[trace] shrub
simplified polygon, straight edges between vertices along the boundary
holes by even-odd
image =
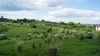
[[[33,25],[32,23],[31,28],[37,28],[37,27],[34,23]]]
[[[0,25],[0,33],[5,32],[7,32],[9,28],[8,27],[4,25]]]
[[[93,34],[94,33],[88,32],[86,36],[87,39],[93,39]]]
[[[21,45],[17,45],[17,48],[18,52],[22,51],[22,47],[23,48]]]
[[[17,48],[18,53],[19,52],[22,51],[23,47],[24,46],[22,46],[24,42],[22,41],[18,41],[16,46]]]
[[[83,41],[85,39],[83,34],[80,34],[80,40]]]

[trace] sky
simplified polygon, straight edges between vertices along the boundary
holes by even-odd
[[[80,23],[78,22],[85,24],[100,24],[100,6],[99,8],[100,2],[99,4],[100,0],[0,0],[0,16],[3,16],[7,18],[14,19],[19,19],[23,18],[34,19],[41,20],[43,19],[47,21],[60,22],[71,22]]]

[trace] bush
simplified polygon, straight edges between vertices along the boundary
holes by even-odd
[[[33,25],[32,23],[31,28],[37,28],[37,27],[34,23]]]
[[[22,41],[18,41],[16,47],[19,53],[20,52],[22,51],[24,42]]]
[[[80,34],[80,40],[83,41],[85,39],[83,34]]]
[[[7,32],[9,28],[10,27],[8,27],[4,25],[0,25],[0,33],[5,32]]]
[[[88,32],[86,36],[87,39],[93,39],[93,34],[94,33]]]

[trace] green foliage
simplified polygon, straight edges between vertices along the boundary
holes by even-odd
[[[38,27],[34,24],[32,24],[31,26],[32,28],[36,28]]]
[[[9,29],[10,28],[6,26],[1,24],[0,27],[0,33],[7,32]]]
[[[9,35],[9,37],[13,37],[8,39],[9,40],[4,40],[0,41],[0,55],[7,56],[48,56],[48,54],[52,55],[54,54],[60,56],[100,56],[100,48],[99,50],[100,45],[98,44],[97,40],[100,41],[100,35],[99,31],[97,34],[95,31],[95,27],[93,26],[91,26],[83,24],[70,22],[68,23],[60,22],[62,23],[50,22],[42,20],[42,21],[35,20],[33,19],[34,20],[29,20],[25,18],[24,19],[10,20],[9,20],[10,22],[1,21],[0,24],[0,32]],[[59,45],[59,49],[57,49],[58,45],[57,47],[55,46],[51,48],[48,48],[51,46],[49,46],[50,44],[54,45],[57,44]],[[57,53],[55,53],[51,54],[53,51],[54,53],[56,49]],[[50,53],[47,52],[50,50]],[[79,41],[81,40],[82,42]],[[17,46],[16,44],[17,41]],[[3,20],[5,20],[4,18]]]
[[[90,32],[88,32],[86,36],[87,39],[93,39],[94,38],[94,34]]]

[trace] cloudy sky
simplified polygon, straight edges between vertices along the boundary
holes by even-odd
[[[67,22],[76,22],[76,23],[78,22],[88,24],[86,23],[91,24],[99,24],[100,22],[100,6],[99,8],[100,2],[99,4],[100,0],[0,0],[0,16],[4,16],[5,17],[14,19],[21,18],[25,18],[34,19],[32,18],[36,19],[41,20],[43,19],[49,21],[62,22],[60,21]]]

